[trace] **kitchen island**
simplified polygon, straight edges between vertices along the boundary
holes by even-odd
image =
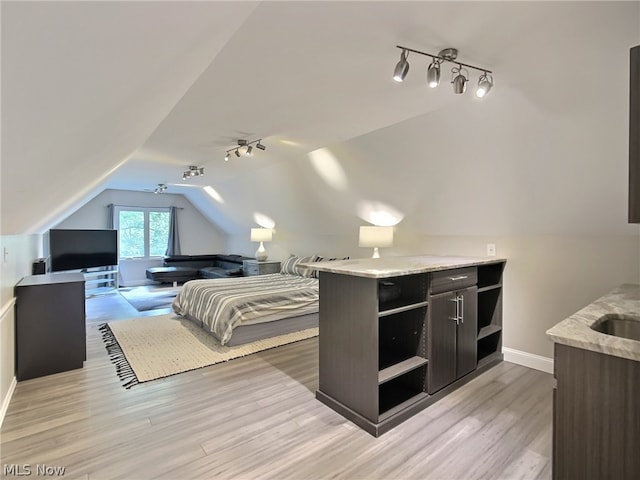
[[[640,339],[638,335],[640,324],[640,285],[624,284],[595,301],[547,331],[548,336],[554,341],[554,366],[556,385],[553,393],[554,403],[553,432],[553,479],[601,479],[605,478],[640,479]]]
[[[304,266],[319,271],[320,287],[319,329],[319,386],[315,397],[371,434],[378,436],[404,421],[502,360],[502,276],[506,261],[495,257],[462,257],[425,255],[418,256],[375,258],[309,263]]]

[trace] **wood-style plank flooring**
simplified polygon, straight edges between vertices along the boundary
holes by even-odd
[[[87,361],[82,369],[18,383],[1,430],[0,457],[2,478],[13,478],[6,466],[29,465],[35,477],[37,465],[65,468],[64,479],[427,479],[551,479],[552,375],[503,362],[381,437],[373,438],[315,399],[318,362],[317,339],[306,340],[221,364],[124,389],[107,354],[97,327],[105,321],[140,316],[118,293],[87,299]],[[169,310],[155,310],[144,315],[165,314]]]

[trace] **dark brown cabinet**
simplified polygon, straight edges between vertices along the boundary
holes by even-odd
[[[628,219],[629,223],[640,223],[640,45],[630,49],[630,83],[629,106],[629,198]]]
[[[320,269],[319,382],[316,398],[373,435],[379,436],[446,395],[473,377],[502,360],[501,345],[501,291],[504,260],[480,265],[434,272],[406,273],[381,279],[349,273],[338,273]],[[482,284],[482,295],[478,294],[476,283]]]
[[[640,361],[632,360],[556,343],[555,348],[554,370],[557,385],[553,393],[553,479],[558,480],[569,480],[578,479],[589,480],[612,479],[628,480],[640,478]]]
[[[473,286],[463,290],[432,295],[430,299],[429,348],[429,369],[428,390],[430,394],[434,393],[474,370],[477,363],[477,287]]]
[[[15,286],[16,306],[16,376],[19,381],[83,367],[86,356],[85,295],[85,281],[82,273],[61,273],[25,277]]]

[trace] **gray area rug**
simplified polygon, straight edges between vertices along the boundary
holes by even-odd
[[[112,362],[116,365],[117,373],[126,388],[145,382],[205,367],[280,346],[318,336],[318,327],[231,347],[223,346],[212,336],[189,320],[170,314],[162,315],[114,321],[102,325],[100,329]]]
[[[169,288],[151,289],[143,286],[141,287],[135,287],[127,290],[121,289],[119,292],[125,299],[129,303],[140,312],[165,308],[170,308],[173,301],[179,291],[179,288]]]

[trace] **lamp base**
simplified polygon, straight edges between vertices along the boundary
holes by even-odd
[[[374,247],[374,249],[373,254],[371,258],[380,258],[380,253],[379,255],[378,247]]]
[[[263,242],[260,242],[260,246],[259,247],[255,253],[255,256],[258,261],[266,261],[268,257],[268,255],[265,248],[264,247]]]

